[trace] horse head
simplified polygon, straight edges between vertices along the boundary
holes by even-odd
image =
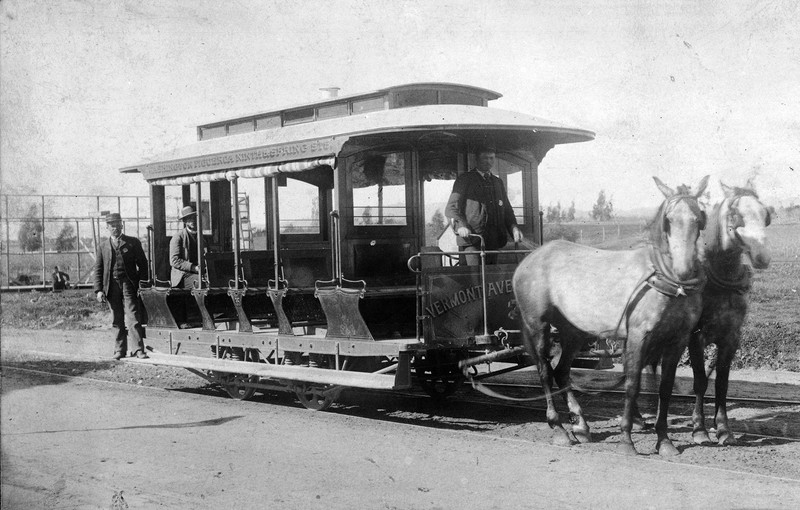
[[[749,257],[754,268],[763,269],[769,266],[771,259],[771,255],[766,242],[766,227],[770,225],[773,210],[763,205],[760,201],[751,179],[747,181],[745,187],[732,187],[720,182],[725,198],[720,209],[720,234],[723,250],[738,247]]]
[[[658,250],[670,256],[672,263],[672,269],[676,277],[680,280],[687,280],[693,277],[697,271],[698,252],[697,241],[701,230],[705,229],[706,217],[698,202],[698,197],[704,192],[708,182],[709,176],[703,177],[695,190],[685,185],[678,186],[677,191],[667,186],[660,180],[654,176],[655,183],[666,199],[659,209],[656,219],[651,228],[652,240]]]

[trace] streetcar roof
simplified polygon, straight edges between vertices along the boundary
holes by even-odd
[[[525,131],[545,137],[549,143],[558,144],[588,141],[594,138],[593,132],[521,113],[486,107],[462,105],[425,105],[420,106],[385,110],[334,118],[210,139],[180,147],[132,166],[122,168],[121,173],[141,172],[146,180],[208,173],[225,170],[336,156],[346,141],[355,136],[412,131],[482,131],[488,132],[504,130]]]
[[[335,95],[306,103],[299,103],[240,116],[218,120],[199,125],[199,129],[223,125],[228,123],[257,118],[275,114],[280,114],[296,110],[319,107],[336,104],[342,104],[355,100],[385,96],[391,93],[400,93],[404,91],[425,91],[429,92],[440,91],[446,91],[461,92],[482,99],[487,102],[504,97],[499,92],[475,86],[446,82],[416,82],[387,87],[370,91],[343,95]],[[337,89],[339,87],[332,87],[324,90]],[[399,107],[395,106],[385,109],[395,109]]]

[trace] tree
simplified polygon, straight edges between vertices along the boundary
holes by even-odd
[[[24,251],[32,252],[41,249],[42,245],[42,235],[44,228],[42,221],[38,216],[37,211],[37,206],[32,204],[29,208],[27,213],[20,226],[18,234],[18,239],[20,247]]]
[[[446,228],[445,218],[441,211],[438,208],[431,217],[430,221],[426,225],[426,244],[434,244],[439,237]]]
[[[613,204],[611,200],[606,198],[605,191],[601,190],[599,193],[597,201],[593,206],[591,215],[594,220],[599,221],[609,221],[613,219]]]
[[[74,234],[74,228],[69,224],[65,223],[58,235],[55,241],[55,248],[57,252],[70,251],[75,249],[76,243],[76,237]]]
[[[574,200],[573,200],[569,208],[566,210],[565,215],[565,221],[566,221],[570,222],[575,220],[575,216],[576,212]]]
[[[556,223],[561,221],[562,217],[562,209],[559,201],[556,206],[548,206],[546,213],[546,219],[548,223]]]
[[[365,225],[369,225],[373,224],[373,220],[372,211],[370,206],[366,206],[363,211],[362,216],[362,224]]]

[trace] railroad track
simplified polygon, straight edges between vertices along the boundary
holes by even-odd
[[[425,402],[425,409],[435,414],[439,405],[421,389],[386,392],[354,389],[348,392],[350,396],[342,403],[352,409],[353,404],[367,410],[373,403],[359,403],[361,396],[373,395],[383,408],[387,398],[393,398],[398,409],[408,411],[418,410],[420,401]],[[493,408],[513,409],[528,412],[539,412],[543,415],[547,407],[543,401],[521,402],[507,401],[487,396],[471,390],[466,383],[455,395],[448,397],[449,403],[442,404],[442,410],[454,406],[489,406]],[[623,393],[616,389],[579,397],[588,419],[596,422],[618,419],[622,409]],[[767,439],[796,442],[800,441],[800,426],[788,425],[783,433],[771,433],[758,426],[759,421],[752,424],[746,420],[733,418],[733,428],[737,433]],[[93,377],[89,375],[73,375],[64,371],[34,369],[5,363],[0,366],[3,372],[12,371],[36,375],[141,387],[138,383],[112,380],[106,377]],[[746,398],[728,398],[729,409],[745,407],[778,415],[782,414],[781,407],[800,406],[800,402],[792,400],[758,399]],[[682,424],[690,419],[694,398],[683,395],[673,395],[670,417],[671,426]],[[520,398],[541,394],[541,386],[527,384],[493,383],[486,385],[501,393]],[[224,393],[216,390],[213,385],[204,384],[185,389],[194,393],[220,396]],[[643,412],[658,395],[650,392],[643,392],[641,401]],[[559,412],[566,413],[566,408],[561,398],[557,397],[556,405]],[[706,403],[708,416],[713,416],[713,398],[709,398]],[[652,422],[654,414],[645,412],[645,418]],[[800,410],[786,410],[797,414]],[[155,389],[162,388],[150,385]]]

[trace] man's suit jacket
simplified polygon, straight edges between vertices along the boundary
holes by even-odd
[[[122,234],[120,238],[120,245],[119,249],[122,253],[125,272],[130,281],[138,286],[140,280],[147,280],[149,273],[147,260],[139,239]],[[107,238],[101,241],[96,252],[96,259],[94,269],[94,293],[101,291],[108,295],[115,259],[115,251],[111,245],[111,240]]]
[[[200,265],[196,259],[196,246],[195,242],[191,240],[189,232],[185,228],[174,234],[170,241],[170,263],[171,269],[170,282],[173,287],[178,286],[185,274],[197,274],[191,270],[193,265]],[[208,236],[203,236],[204,252],[208,252],[209,241]],[[190,246],[194,243],[194,249]]]

